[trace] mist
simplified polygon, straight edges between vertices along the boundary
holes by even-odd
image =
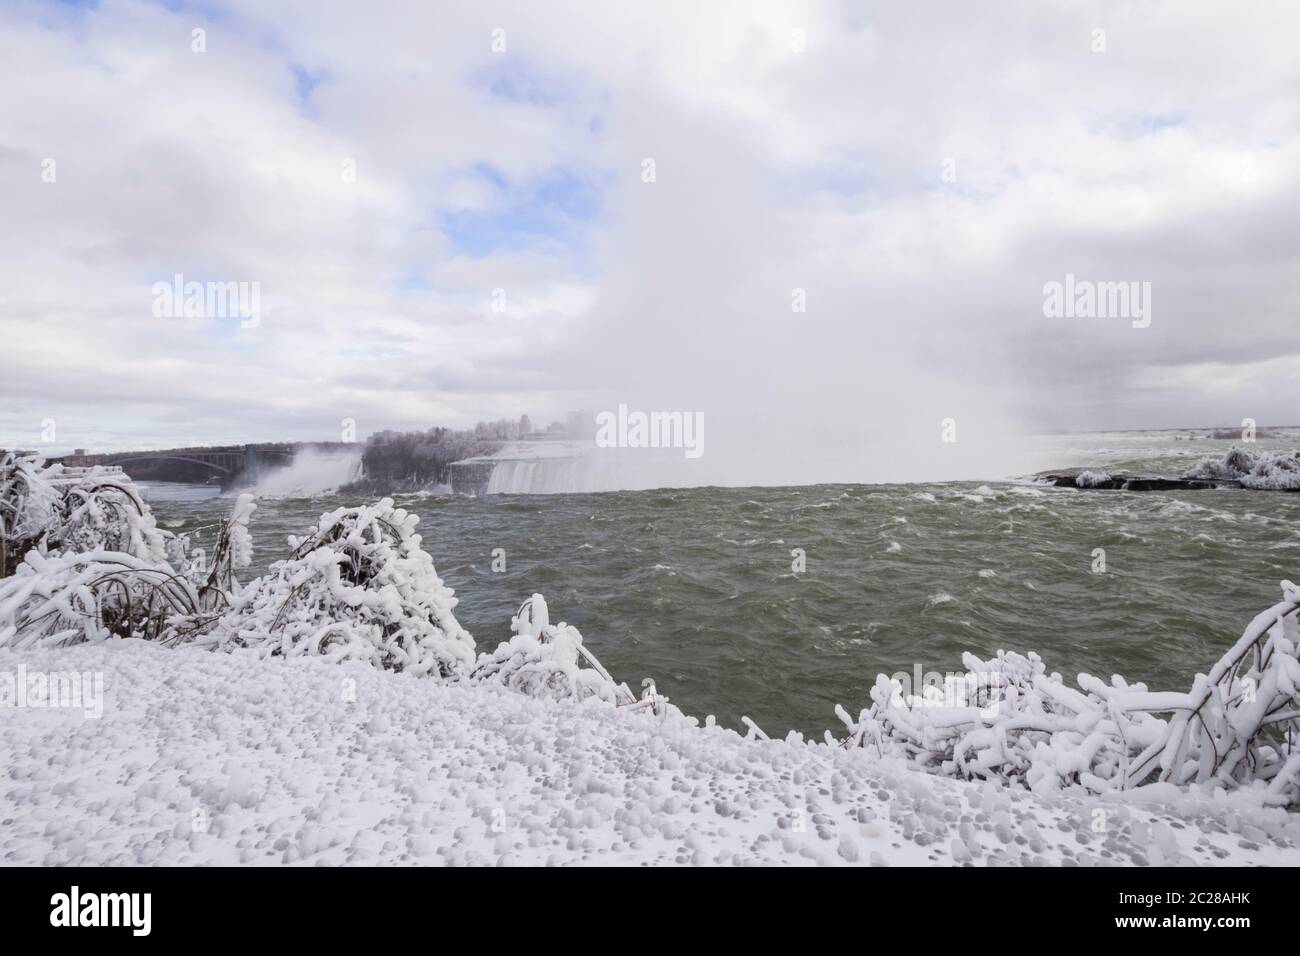
[[[310,448],[300,448],[290,463],[283,467],[268,471],[259,476],[254,492],[260,497],[310,497],[321,494],[328,494],[357,479],[361,472],[362,452],[359,448],[326,451]]]

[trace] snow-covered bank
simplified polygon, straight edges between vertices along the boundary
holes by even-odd
[[[1052,796],[919,774],[896,761],[818,744],[747,740],[728,730],[618,708],[594,698],[582,703],[537,699],[489,685],[456,685],[319,658],[267,659],[249,650],[220,655],[192,648],[167,649],[139,640],[48,650],[0,651],[0,671],[87,671],[104,673],[104,717],[94,720],[73,709],[0,709],[0,748],[8,757],[0,793],[0,861],[7,864],[701,863],[716,864],[1300,864],[1300,817],[1260,807],[1249,796],[1160,787],[1101,798],[1076,793]]]

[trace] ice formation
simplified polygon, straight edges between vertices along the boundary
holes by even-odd
[[[1083,488],[1095,487],[1111,480],[1111,475],[1103,471],[1097,471],[1085,470],[1076,477],[1076,483],[1078,487]]]
[[[0,576],[10,574],[23,556],[32,549],[86,551],[100,549],[125,553],[152,563],[166,558],[167,536],[156,527],[154,518],[132,481],[119,470],[107,468],[78,469],[55,465],[46,467],[41,459],[5,453],[0,459]]]
[[[34,548],[12,576],[0,581],[0,645],[18,648],[104,642],[113,637],[136,637],[172,643],[191,631],[196,620],[201,620],[201,601],[195,584],[164,563],[147,561],[131,554],[100,549],[83,552],[56,552],[50,555]]]
[[[613,704],[661,712],[668,708],[667,698],[658,696],[650,681],[640,701],[625,683],[617,683],[595,657],[584,647],[582,636],[576,628],[563,622],[551,625],[547,605],[542,594],[534,594],[511,620],[512,639],[498,646],[494,653],[481,655],[470,677],[476,681],[495,684],[538,698],[583,700],[594,698]]]
[[[1221,458],[1206,457],[1184,473],[1182,478],[1212,480],[1236,480],[1245,488],[1256,490],[1300,490],[1300,452],[1280,453],[1263,451],[1255,453],[1234,447]]]
[[[239,592],[206,641],[223,648],[252,647],[267,655],[322,655],[336,659],[362,659],[384,669],[444,677],[453,676],[474,663],[473,640],[454,617],[455,596],[439,577],[415,530],[418,517],[394,506],[387,498],[371,506],[338,509],[325,515],[304,539],[294,542],[291,556],[272,565],[269,571]]]
[[[1076,784],[1093,793],[1130,789],[1154,782],[1251,788],[1272,805],[1300,807],[1300,627],[1296,619],[1300,589],[1284,580],[1282,601],[1257,616],[1226,655],[1205,675],[1198,675],[1188,693],[1154,693],[1115,674],[1109,682],[1080,673],[1077,688],[1068,687],[1057,673],[1048,674],[1039,656],[1002,652],[987,662],[967,653],[963,658],[966,674],[949,678],[945,687],[929,687],[920,695],[901,696],[899,683],[880,674],[871,693],[873,705],[853,719],[841,708],[837,712],[850,733],[843,744],[903,758],[927,772],[970,779],[992,779],[1046,793]]]

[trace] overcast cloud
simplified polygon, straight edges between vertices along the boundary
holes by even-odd
[[[39,447],[43,419],[57,422],[56,450],[337,437],[346,418],[360,433],[609,407],[702,411],[715,475],[770,481],[880,478],[882,456],[937,457],[940,419],[957,419],[964,455],[995,456],[1028,431],[1300,421],[1300,6],[1289,3],[572,3],[102,3],[0,4],[0,446]],[[241,329],[238,318],[155,318],[151,285],[179,273],[192,280],[260,283],[260,325]],[[1070,273],[1084,280],[1150,282],[1152,321],[1044,317],[1043,286]],[[792,311],[794,289],[805,290],[807,311]]]

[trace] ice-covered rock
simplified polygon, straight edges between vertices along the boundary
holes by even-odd
[[[1091,488],[1096,487],[1112,480],[1111,476],[1108,472],[1100,471],[1085,470],[1078,474],[1075,479],[1077,488]]]
[[[1221,458],[1206,457],[1184,473],[1183,478],[1210,480],[1228,479],[1238,481],[1243,487],[1255,490],[1300,490],[1300,452],[1281,453],[1264,451],[1252,452],[1234,447]]]

